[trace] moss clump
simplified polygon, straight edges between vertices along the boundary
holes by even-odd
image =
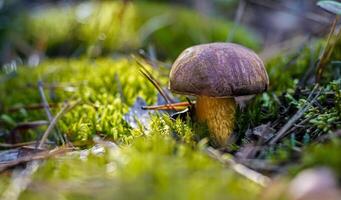
[[[0,85],[0,90],[3,95],[0,100],[2,105],[2,122],[9,132],[14,127],[16,123],[47,119],[43,109],[37,110],[31,110],[25,109],[25,106],[41,103],[41,98],[39,94],[37,84],[39,79],[43,80],[45,87],[45,92],[49,103],[57,104],[57,107],[52,109],[54,113],[58,112],[64,100],[71,100],[80,99],[81,103],[61,118],[58,125],[61,130],[80,145],[86,144],[89,138],[96,134],[108,136],[118,142],[128,142],[132,135],[129,127],[123,119],[123,116],[134,102],[137,97],[141,97],[146,100],[148,104],[152,104],[156,99],[157,94],[154,88],[143,76],[139,75],[138,66],[134,61],[130,61],[126,59],[117,60],[107,59],[102,59],[93,60],[89,59],[67,60],[60,59],[47,61],[35,68],[19,67],[16,75]],[[15,112],[8,112],[12,107],[24,107]],[[164,83],[166,79],[154,73]],[[2,77],[9,76],[3,72]],[[8,123],[11,121],[15,123]]]

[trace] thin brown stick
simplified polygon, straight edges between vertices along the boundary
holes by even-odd
[[[335,46],[336,41],[331,41],[334,34],[336,28],[336,24],[338,20],[338,16],[336,16],[332,24],[331,29],[328,35],[327,42],[322,54],[321,58],[320,58],[317,66],[316,75],[316,82],[319,83],[323,74],[325,67],[328,62],[332,52]],[[341,30],[339,33],[340,34]]]
[[[191,105],[191,103],[187,102],[178,102],[180,103],[166,104],[160,105],[146,106],[142,106],[142,109],[147,110],[175,110],[173,109],[177,110],[181,110],[184,108],[182,107],[187,107]]]
[[[5,191],[1,194],[0,199],[7,200],[18,199],[20,195],[28,186],[31,182],[34,174],[40,166],[42,162],[41,160],[45,159],[52,156],[63,154],[70,151],[70,148],[58,148],[48,151],[39,152],[28,156],[22,157],[16,160],[11,161],[0,165],[0,172],[8,168],[16,166],[23,163],[26,163],[26,167],[22,170],[17,170],[13,171],[12,175],[12,179]]]
[[[158,87],[165,97],[165,100],[168,101],[170,102],[168,103],[172,103],[172,100],[170,96],[162,89],[160,85],[161,85],[157,80],[146,68],[142,63],[135,58],[136,61],[139,65],[146,73],[151,80],[149,80],[154,82],[156,87]]]
[[[62,154],[70,151],[70,149],[68,148],[58,148],[51,150],[47,150],[30,155],[19,158],[20,159],[10,161],[6,163],[0,164],[0,172],[11,167],[17,166],[17,165],[28,162],[36,160],[40,160],[45,159],[52,156]]]
[[[46,140],[49,134],[55,126],[60,117],[69,110],[73,108],[73,107],[79,103],[79,101],[76,101],[76,102],[72,104],[66,103],[61,110],[53,119],[47,129],[44,133],[39,143],[38,148],[38,149],[42,148],[42,147]]]
[[[40,96],[42,100],[42,104],[48,119],[50,123],[51,123],[53,119],[53,115],[52,115],[50,107],[49,107],[47,99],[44,92],[43,83],[40,79],[38,82],[38,89]],[[65,143],[63,136],[59,133],[59,132],[56,126],[56,131],[54,135],[56,140],[58,141],[58,138],[64,145]]]
[[[154,81],[152,77],[150,77],[148,73],[145,71],[141,69],[139,69],[140,73],[146,77],[154,86],[159,92],[161,95],[166,101],[166,102],[170,104],[170,103],[166,96],[163,92],[160,86]]]
[[[32,145],[37,143],[37,141],[29,141],[31,142],[16,143],[14,144],[0,143],[0,147],[7,148],[13,148],[25,146]]]
[[[30,183],[31,183],[33,174],[37,171],[40,165],[40,161],[36,160],[27,163],[25,170],[17,170],[13,171],[11,181],[6,189],[2,194],[0,198],[3,200],[15,200],[19,199],[20,194],[27,188]]]
[[[14,167],[18,165],[23,163],[27,163],[26,168],[22,170],[14,171],[12,175],[12,180],[9,185],[0,197],[1,199],[6,200],[18,199],[20,195],[27,187],[31,182],[32,181],[32,177],[34,174],[38,169],[41,163],[40,160],[45,159],[52,156],[65,153],[69,151],[71,149],[63,148],[57,148],[55,149],[50,151],[40,152],[33,155],[25,156],[13,161],[11,161],[5,164],[0,165],[0,171],[4,170],[11,167]]]
[[[149,72],[142,63],[140,63],[135,57],[136,62],[138,63],[141,68],[139,70],[154,86],[165,100],[168,105],[175,110],[177,110],[170,104],[172,104],[172,100],[171,99],[165,91],[161,88],[160,84]]]
[[[49,121],[51,122],[53,118],[52,114],[50,109],[45,95],[43,85],[43,83],[40,79],[38,82],[38,89],[40,96],[42,100],[42,104]]]
[[[160,85],[160,84],[144,66],[140,63],[139,65],[141,66],[140,71],[156,88],[164,98],[165,98],[166,102],[171,103],[172,101],[171,99],[166,92],[164,92]]]

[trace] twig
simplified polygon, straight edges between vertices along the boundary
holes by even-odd
[[[156,79],[146,68],[143,64],[136,59],[135,59],[136,61],[144,72],[147,74],[150,79],[150,81],[154,82],[156,88],[157,87],[158,87],[160,91],[158,92],[163,93],[164,97],[167,102],[168,100],[170,104],[171,103],[173,102],[171,97],[166,93],[168,92],[163,91],[163,90],[160,85],[161,85]]]
[[[39,163],[38,159],[27,164],[27,166],[25,170],[20,170],[14,171],[12,177],[12,181],[4,192],[1,197],[1,199],[6,200],[14,200],[18,199],[20,195],[27,187],[31,182],[32,176],[37,170],[39,167],[40,161]]]
[[[309,118],[303,119],[302,121],[297,124],[294,124],[295,127],[298,127],[301,128],[305,126],[302,124],[304,124],[313,118],[311,117]]]
[[[18,158],[19,159],[14,160],[4,163],[0,164],[0,172],[5,170],[6,169],[16,166],[20,164],[32,161],[37,160],[45,159],[49,157],[67,152],[71,150],[72,149],[66,148],[56,148],[52,150],[46,150],[30,155]]]
[[[177,103],[169,104],[160,105],[146,106],[142,106],[142,109],[147,110],[174,110],[174,109],[178,111],[178,110],[182,110],[187,107],[191,105],[191,103],[189,102],[181,102]]]
[[[161,95],[169,105],[171,103],[164,92],[163,91],[162,89],[156,82],[148,73],[148,72],[143,69],[138,70],[152,83],[159,92]]]
[[[13,144],[1,143],[0,142],[0,147],[5,148],[13,148],[25,146],[30,145],[36,144],[38,142],[36,141],[29,141],[31,142],[26,142]]]
[[[271,140],[270,140],[269,144],[272,145],[278,142],[278,140],[279,140],[286,135],[288,130],[292,127],[295,122],[302,117],[305,112],[310,108],[312,102],[314,102],[319,95],[322,89],[320,89],[318,93],[312,98],[312,97],[314,93],[318,86],[319,85],[315,85],[310,95],[308,96],[307,101],[308,101],[306,105],[297,111],[292,117],[277,133],[275,137]],[[309,102],[311,98],[313,99]]]
[[[233,159],[225,157],[218,151],[212,148],[213,147],[209,147],[205,149],[206,153],[211,157],[217,160],[222,163],[222,164],[231,166],[232,169],[239,174],[260,185],[264,187],[268,185],[271,181],[272,180],[268,177],[262,174],[243,165],[239,163],[236,163]]]
[[[238,6],[234,21],[234,24],[229,34],[228,33],[227,42],[231,42],[233,40],[235,32],[238,26],[239,26],[243,15],[246,7],[247,6],[247,2],[244,1],[246,0],[240,0]]]
[[[144,66],[143,64],[138,61],[137,62],[140,66],[141,68],[139,69],[142,74],[152,83],[164,98],[166,102],[171,103],[172,101],[171,99],[166,92],[163,91],[160,85],[160,84],[152,75]]]
[[[38,88],[40,96],[42,100],[42,104],[48,119],[50,123],[52,123],[53,117],[53,116],[50,109],[44,92],[43,83],[40,79],[38,82]],[[65,143],[64,138],[62,136],[59,132],[57,128],[56,129],[56,133],[54,134],[56,139],[58,140],[59,139],[64,145]]]
[[[291,133],[292,133],[299,128],[303,128],[306,126],[302,125],[307,122],[311,119],[311,117],[309,118],[304,119],[297,124],[295,123],[292,124],[291,129],[290,127],[288,131],[287,129],[286,135],[290,134]]]
[[[337,20],[338,22],[339,17],[337,16],[336,16],[332,24],[331,29],[328,36],[326,45],[321,56],[317,65],[316,76],[316,82],[319,83],[323,74],[325,67],[328,62],[332,52],[335,46],[336,42],[337,41],[331,41],[335,31]],[[339,32],[336,37],[336,40],[341,37],[341,30],[339,30]]]
[[[22,191],[24,191],[31,182],[32,178],[32,176],[37,170],[38,169],[41,162],[40,160],[45,159],[52,156],[65,153],[69,151],[71,149],[63,148],[57,148],[55,149],[50,151],[40,152],[34,155],[28,156],[23,157],[17,160],[12,161],[8,163],[0,165],[0,171],[2,171],[10,167],[13,167],[19,164],[23,163],[28,162],[25,169],[23,170],[17,170],[13,172],[12,181],[0,197],[0,199],[5,200],[13,200],[18,199]]]
[[[53,119],[47,129],[44,133],[42,137],[38,146],[38,149],[42,148],[42,147],[46,140],[49,134],[55,126],[60,117],[66,112],[71,109],[77,104],[80,102],[78,101],[76,101],[76,102],[72,104],[66,103],[61,110]]]
[[[38,82],[38,88],[40,96],[42,100],[42,104],[49,121],[51,122],[53,118],[52,114],[50,110],[49,105],[46,98],[43,87],[43,83],[40,79]]]

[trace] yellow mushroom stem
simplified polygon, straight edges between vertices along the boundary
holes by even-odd
[[[205,96],[198,96],[197,98],[195,107],[197,120],[202,123],[206,123],[210,133],[213,138],[218,145],[222,146],[226,146],[228,139],[233,131],[234,125],[236,107],[236,103],[234,98],[217,98]]]

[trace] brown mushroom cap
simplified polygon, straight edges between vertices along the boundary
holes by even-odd
[[[262,61],[253,51],[240,45],[231,43],[211,43],[190,47],[183,51],[173,64],[170,74],[170,89],[175,92],[182,94],[201,95],[215,97],[225,97],[249,95],[263,92],[268,88],[269,82],[268,76]]]

